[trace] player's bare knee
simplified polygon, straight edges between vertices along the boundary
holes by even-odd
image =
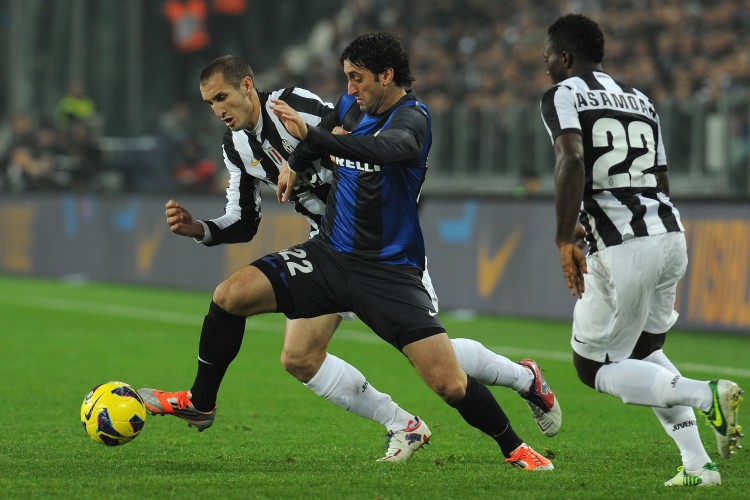
[[[229,313],[235,313],[234,309],[236,308],[237,301],[234,295],[236,293],[235,288],[229,280],[226,280],[222,282],[215,288],[212,299],[216,304]]]
[[[280,361],[285,370],[298,380],[305,383],[309,382],[317,372],[320,366],[312,356],[289,352],[285,350],[282,352]]]
[[[218,285],[214,292],[212,300],[223,309],[229,313],[241,316],[248,316],[270,310],[269,308],[264,308],[259,298],[253,296],[252,289],[248,282],[238,279],[229,278]]]
[[[439,396],[447,403],[456,403],[464,399],[466,395],[466,385],[459,380],[441,380],[431,384],[431,387],[435,393]]]

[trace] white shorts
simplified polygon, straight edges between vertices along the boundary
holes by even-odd
[[[642,332],[657,334],[666,333],[677,320],[678,314],[674,309],[677,283],[685,274],[688,260],[684,232],[671,232],[652,236],[634,238],[615,246],[605,248],[586,258],[588,271],[584,276],[585,292],[575,305],[571,344],[573,350],[581,356],[599,362],[623,360],[629,358]]]
[[[432,301],[433,307],[435,312],[439,312],[438,303],[438,299],[433,285],[427,269],[425,269],[422,278],[422,282]],[[338,314],[343,320],[348,321],[354,321],[357,315],[352,312],[339,312]]]

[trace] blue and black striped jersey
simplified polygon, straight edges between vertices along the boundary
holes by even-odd
[[[391,108],[381,115],[373,116],[361,110],[354,97],[344,94],[337,103],[333,115],[329,115],[321,127],[310,127],[304,143],[320,154],[331,154],[334,158],[334,178],[319,236],[337,251],[363,259],[387,264],[410,265],[424,269],[425,263],[424,243],[418,216],[417,206],[427,167],[427,157],[432,143],[430,113],[413,91],[410,91]],[[350,134],[332,135],[330,120],[335,120]]]

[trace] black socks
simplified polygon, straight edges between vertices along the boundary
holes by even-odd
[[[470,425],[493,437],[499,445],[504,456],[509,457],[511,452],[523,443],[511,426],[508,418],[487,387],[479,383],[472,376],[467,376],[468,380],[465,398],[457,403],[451,404]]]
[[[204,319],[199,346],[199,358],[197,374],[191,390],[191,401],[197,410],[207,412],[214,409],[219,387],[229,365],[235,358],[239,352],[243,338],[246,318],[228,313],[212,301],[207,314]]]

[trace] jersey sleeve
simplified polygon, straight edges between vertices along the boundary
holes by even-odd
[[[308,168],[311,163],[321,158],[322,154],[308,143],[303,140],[295,149],[287,160],[290,168],[296,172],[301,172]],[[337,106],[328,110],[326,114],[322,116],[319,122],[313,126],[308,122],[308,132],[319,127],[328,131],[332,131],[335,127],[340,125],[340,121],[338,118],[338,102]],[[328,161],[320,163],[324,166]]]
[[[251,240],[257,232],[261,218],[261,204],[260,181],[247,173],[243,167],[241,158],[235,147],[231,130],[228,130],[224,137],[223,150],[225,164],[230,176],[226,194],[227,201],[224,215],[216,218],[201,221],[209,228],[210,238],[204,238],[203,243],[208,246],[213,246],[221,244],[247,242]]]
[[[558,85],[548,90],[543,96],[541,102],[541,113],[543,121],[553,144],[557,137],[565,133],[572,132],[582,134],[581,125],[575,103],[574,94],[566,87],[562,85]]]
[[[656,171],[661,171],[663,172],[668,170],[667,165],[667,159],[660,122],[658,115],[656,116],[657,142]]]
[[[325,102],[315,94],[307,90],[296,87],[284,89],[279,98],[284,101],[299,113],[304,121],[310,126],[316,126],[320,123],[321,119],[330,113],[333,109],[333,103]],[[271,98],[276,98],[273,94]]]
[[[320,127],[308,130],[308,136],[303,143],[307,143],[321,154],[331,154],[379,164],[393,163],[413,158],[419,154],[427,135],[428,121],[427,116],[421,108],[415,105],[402,107],[395,111],[390,121],[390,125],[379,133],[371,135],[335,135]]]
[[[331,131],[335,125],[325,121],[328,116],[332,114],[334,107],[331,103],[324,102],[316,95],[306,90],[298,88],[289,88],[279,97],[298,112],[309,128],[320,126],[329,126]],[[317,155],[302,144],[299,144],[286,160],[291,169],[297,172],[302,172],[309,168],[315,161],[320,159],[320,155]]]

